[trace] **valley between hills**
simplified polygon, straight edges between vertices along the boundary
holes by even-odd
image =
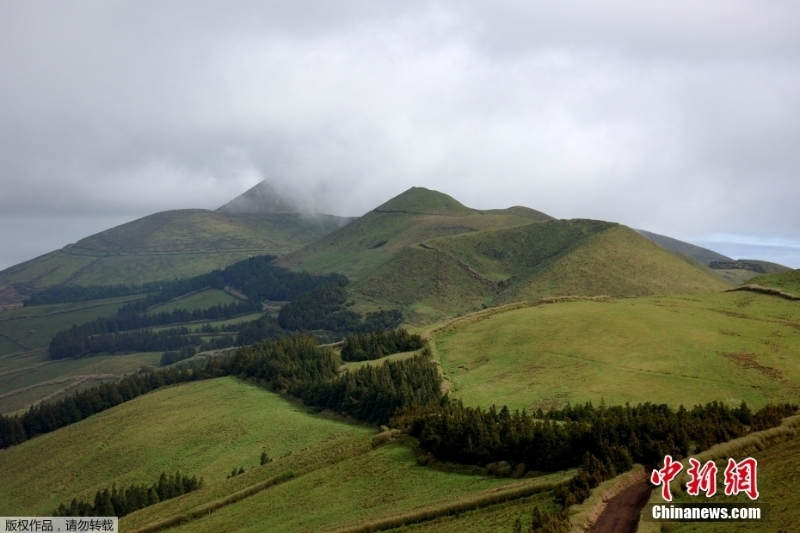
[[[756,259],[730,258],[690,244],[609,221],[556,219],[528,207],[475,210],[440,192],[414,187],[356,219],[301,211],[264,182],[215,211],[192,209],[157,213],[105,231],[0,272],[0,515],[31,516],[63,512],[121,516],[121,532],[182,531],[366,532],[371,531],[591,531],[607,499],[641,479],[667,452],[685,461],[698,454],[723,466],[729,457],[759,459],[761,500],[772,507],[769,529],[791,531],[800,520],[797,492],[790,481],[800,468],[797,404],[800,399],[800,271]],[[763,524],[673,523],[668,531],[760,531]],[[653,522],[640,522],[639,531],[655,531]]]

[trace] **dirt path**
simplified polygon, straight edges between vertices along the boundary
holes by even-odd
[[[602,514],[588,533],[635,533],[638,526],[641,510],[650,498],[652,488],[648,480],[642,480],[628,488],[609,501]]]

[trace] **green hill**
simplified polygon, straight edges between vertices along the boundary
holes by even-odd
[[[44,514],[73,497],[93,497],[95,491],[115,482],[119,485],[154,482],[162,471],[174,472],[178,468],[183,474],[203,476],[209,485],[224,480],[234,467],[249,469],[258,464],[263,449],[273,458],[278,458],[323,441],[358,435],[368,437],[370,430],[314,416],[274,394],[230,377],[175,386],[153,392],[77,423],[0,452],[0,514]]]
[[[446,194],[420,187],[413,187],[374,209],[377,213],[398,213],[452,216],[465,216],[474,215],[476,211],[465,206]]]
[[[276,531],[297,532],[347,526],[377,520],[419,516],[457,504],[468,510],[483,507],[505,494],[526,495],[538,493],[539,500],[551,506],[553,485],[568,478],[572,472],[559,472],[524,480],[452,473],[419,466],[412,447],[389,436],[380,443],[374,430],[313,415],[272,393],[229,377],[168,387],[146,395],[72,425],[0,452],[0,512],[10,515],[42,515],[74,497],[91,501],[96,491],[115,484],[119,488],[135,483],[153,483],[163,471],[202,476],[207,484],[201,489],[145,508],[123,518],[123,530],[130,531],[164,519],[176,518],[177,531],[216,531],[224,524],[236,523],[236,531]],[[507,516],[493,517],[509,523],[524,509],[516,505]],[[274,460],[264,465],[258,463],[263,450]],[[268,487],[263,483],[278,476],[283,481]],[[244,468],[243,474],[227,478],[232,469]],[[217,512],[195,512],[204,506]]]
[[[728,287],[704,267],[695,265],[645,239],[626,227],[607,222],[584,220],[554,220],[515,227],[467,233],[455,236],[427,240],[404,250],[389,261],[353,284],[351,291],[356,295],[373,302],[405,306],[414,313],[412,320],[424,322],[473,311],[482,307],[522,300],[536,300],[545,296],[591,296],[606,295],[616,297],[719,291]]]
[[[356,220],[295,252],[278,259],[276,265],[317,273],[340,272],[355,280],[364,276],[412,245],[436,237],[473,232],[486,229],[516,226],[530,224],[532,219],[548,220],[548,216],[526,208],[517,208],[482,212],[465,207],[447,195],[422,188],[412,188]]]
[[[35,291],[50,286],[65,284],[97,285],[128,284],[196,275],[229,265],[250,256],[267,254],[282,255],[298,249],[347,223],[350,219],[324,215],[276,214],[228,214],[202,210],[178,210],[157,213],[90,236],[61,249],[9,268],[0,273],[0,307],[19,303]]]

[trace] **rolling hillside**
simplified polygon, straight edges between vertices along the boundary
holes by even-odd
[[[179,210],[157,213],[85,238],[78,242],[0,272],[0,307],[20,303],[29,295],[42,288],[64,284],[94,285],[129,284],[197,275],[255,255],[271,254],[282,255],[298,249],[347,223],[350,219],[325,215],[275,214],[227,214],[203,210]]]
[[[297,251],[280,258],[275,264],[298,270],[306,270],[316,273],[339,272],[354,280],[361,278],[411,245],[436,237],[466,233],[487,229],[516,226],[530,223],[537,220],[551,220],[549,216],[527,208],[517,207],[504,210],[478,211],[466,207],[447,195],[422,188],[412,188],[378,207],[364,216]]]
[[[554,220],[509,228],[468,233],[456,236],[428,240],[405,249],[373,272],[353,284],[351,291],[357,297],[382,304],[406,306],[412,313],[411,320],[422,323],[479,309],[484,307],[522,300],[538,301],[541,297],[570,295],[627,297],[636,296],[719,291],[729,287],[704,267],[699,267],[641,237],[628,228],[611,223],[585,220]]]

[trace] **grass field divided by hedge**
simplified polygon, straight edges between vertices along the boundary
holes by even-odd
[[[128,354],[124,356],[100,356],[92,358],[62,360],[55,362],[49,360],[45,352],[38,352],[15,360],[21,365],[0,376],[0,414],[7,414],[15,412],[41,400],[54,401],[105,381],[115,381],[125,374],[136,372],[143,367],[157,367],[162,354],[151,352]]]
[[[336,436],[367,434],[367,429],[314,416],[274,394],[232,378],[221,378],[165,388],[143,396],[77,423],[0,452],[0,512],[9,515],[33,515],[47,512],[75,496],[86,498],[115,481],[121,485],[147,483],[164,471],[179,470],[188,475],[202,476],[209,485],[224,479],[231,469],[258,465],[260,455],[265,449],[272,457],[279,457]]]
[[[521,486],[530,491],[533,485],[548,487],[569,477],[570,473],[559,473],[530,480],[518,480],[452,474],[417,466],[413,451],[402,444],[388,444],[371,452],[301,476],[222,509],[206,517],[176,528],[171,531],[201,533],[228,528],[243,532],[267,530],[271,532],[328,531],[353,527],[361,528],[379,517],[395,520],[403,513],[427,513],[440,506],[462,504],[468,500],[502,495],[502,486],[517,491]]]
[[[617,300],[612,303],[578,302],[524,308],[455,321],[432,331],[432,351],[453,387],[452,394],[472,406],[507,405],[511,408],[544,408],[588,401],[613,404],[645,402],[692,405],[717,400],[736,405],[745,400],[754,409],[771,402],[797,401],[800,371],[795,363],[800,359],[800,309],[795,303],[771,296],[741,292],[702,295],[642,298]]]
[[[35,349],[46,348],[55,333],[67,329],[73,325],[112,315],[124,304],[142,297],[138,295],[96,301],[67,304],[55,304],[32,307],[17,308],[0,311],[0,335],[13,341],[13,346],[9,346],[5,352],[0,352],[0,356],[23,352]],[[2,359],[0,359],[0,372],[2,372]]]

